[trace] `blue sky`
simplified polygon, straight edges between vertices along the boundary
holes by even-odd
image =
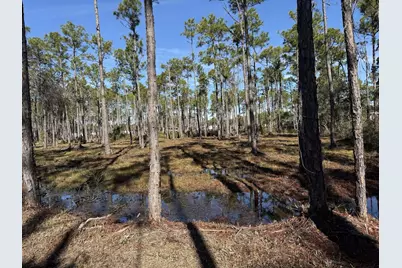
[[[223,17],[231,24],[232,20],[223,9],[223,2],[215,0],[161,0],[154,7],[156,42],[157,72],[160,73],[160,64],[165,62],[174,57],[188,56],[191,50],[189,45],[181,34],[184,28],[184,22],[190,18],[194,18],[198,22],[203,17],[213,12],[217,17]],[[95,33],[95,20],[93,0],[36,0],[34,1],[25,1],[24,5],[25,9],[26,23],[31,29],[29,37],[37,36],[42,37],[47,33],[53,31],[60,31],[60,26],[68,21],[72,21],[75,24],[84,26],[87,32],[91,34]],[[270,40],[270,45],[278,46],[282,44],[282,39],[279,32],[290,28],[294,24],[288,14],[290,10],[296,11],[297,0],[267,0],[256,7],[263,23],[262,30],[269,32]],[[101,27],[101,33],[104,39],[113,41],[113,48],[124,48],[125,45],[122,36],[128,33],[128,29],[121,24],[113,14],[121,0],[98,0],[99,12]],[[340,0],[326,0],[330,4],[327,8],[328,26],[342,29],[342,21]],[[145,44],[145,29],[144,12],[142,12],[142,19],[139,28],[139,33]],[[107,70],[114,66],[114,60],[110,58],[104,61]],[[321,1],[316,1],[320,11],[321,9]],[[355,11],[357,17],[359,12]]]

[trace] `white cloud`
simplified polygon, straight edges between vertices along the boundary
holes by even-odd
[[[161,55],[172,56],[172,55],[179,56],[185,56],[190,54],[190,52],[188,51],[177,48],[156,48],[156,53],[157,55]]]

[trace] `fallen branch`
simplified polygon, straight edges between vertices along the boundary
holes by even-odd
[[[90,222],[93,221],[102,220],[107,218],[111,216],[113,214],[109,214],[109,215],[101,217],[91,218],[87,219],[85,222],[81,223],[79,227],[78,226],[78,230],[80,230]]]

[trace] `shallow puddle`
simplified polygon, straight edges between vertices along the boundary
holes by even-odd
[[[379,217],[379,201],[377,196],[372,196],[367,198],[367,212],[375,218],[378,219]]]
[[[248,225],[265,224],[285,219],[294,215],[300,215],[300,211],[295,205],[294,200],[288,200],[284,202],[280,202],[267,193],[263,192],[252,192],[225,194],[219,194],[204,192],[175,192],[171,191],[162,193],[162,216],[172,221],[188,222],[193,221],[220,222],[229,223],[239,225]],[[144,218],[147,210],[147,195],[138,193],[126,194],[120,194],[107,191],[96,191],[89,194],[82,192],[49,193],[42,197],[42,202],[50,207],[58,207],[81,214],[92,217],[112,214],[117,218],[119,222],[125,222]]]

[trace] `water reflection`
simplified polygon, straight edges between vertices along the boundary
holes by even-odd
[[[251,192],[224,194],[218,194],[200,191],[196,192],[177,192],[171,191],[162,193],[162,216],[171,221],[180,221],[184,222],[195,221],[205,221],[222,222],[240,225],[252,225],[269,223],[287,218],[293,215],[299,215],[300,211],[293,207],[295,200],[288,200],[285,202],[281,202],[275,199],[268,193],[255,191]],[[50,207],[60,207],[70,211],[91,216],[102,216],[112,213],[121,222],[140,219],[146,215],[148,198],[146,194],[137,193],[125,194],[114,193],[109,191],[95,191],[90,194],[81,192],[48,193],[42,198],[42,202]]]
[[[379,217],[379,204],[378,197],[376,196],[372,196],[367,198],[367,212],[374,217],[378,219]]]

